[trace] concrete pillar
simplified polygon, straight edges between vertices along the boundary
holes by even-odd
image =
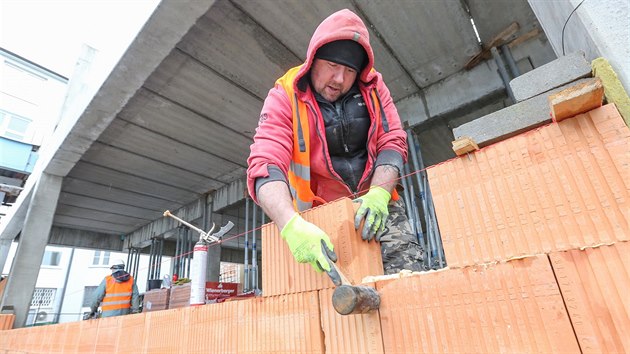
[[[630,91],[630,67],[627,63],[630,52],[630,29],[628,25],[630,18],[630,3],[626,0],[599,0],[595,1],[569,0],[528,0],[557,56],[563,56],[563,43],[565,54],[582,50],[589,62],[596,58],[601,56],[607,59],[615,71],[626,90]],[[579,4],[580,6],[567,22],[569,15]],[[566,21],[566,25],[563,39],[562,30]]]
[[[43,173],[36,184],[19,239],[18,246],[13,265],[3,296],[0,309],[5,309],[12,307],[16,315],[14,324],[14,328],[24,327],[28,314],[32,297],[36,284],[41,264],[51,228],[54,215],[62,184],[62,177]]]
[[[12,243],[12,239],[0,239],[0,273],[2,272],[6,263],[8,256],[9,251]]]

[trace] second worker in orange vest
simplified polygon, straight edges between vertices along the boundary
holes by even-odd
[[[124,270],[125,265],[122,260],[114,260],[110,267],[112,274],[105,277],[95,291],[91,305],[91,312],[89,316],[93,318],[100,304],[102,312],[102,317],[110,317],[129,314],[130,313],[137,313],[139,309],[139,293],[133,277]]]
[[[385,274],[393,274],[403,269],[423,271],[423,250],[411,230],[403,202],[398,196],[395,189],[407,155],[406,135],[389,91],[380,74],[373,68],[374,58],[367,29],[361,19],[348,9],[334,13],[323,21],[314,32],[303,64],[288,71],[269,92],[262,110],[248,161],[248,189],[251,196],[277,225],[295,258],[299,263],[309,263],[318,271],[330,269],[322,248],[322,241],[331,251],[333,246],[328,237],[319,227],[306,221],[296,212],[343,197],[350,197],[361,204],[354,219],[356,228],[365,219],[362,236],[365,241],[380,240]]]

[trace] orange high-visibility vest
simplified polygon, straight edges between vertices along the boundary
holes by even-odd
[[[281,85],[284,89],[288,96],[292,106],[293,120],[293,154],[292,159],[288,173],[289,185],[293,200],[294,208],[299,211],[303,211],[312,208],[314,200],[323,204],[327,202],[314,194],[311,189],[310,182],[310,135],[307,104],[303,101],[299,100],[297,94],[294,89],[294,80],[302,65],[289,69],[281,78],[276,81],[276,85]],[[374,112],[377,116],[375,120],[376,124],[380,124],[382,111],[379,97],[377,95],[376,90],[372,90],[371,95]],[[391,195],[397,199],[398,196],[395,189]]]
[[[123,309],[127,309],[131,307],[131,303],[133,284],[134,280],[132,276],[130,276],[129,280],[121,283],[116,281],[113,276],[109,275],[106,278],[106,286],[105,297],[103,298],[101,306],[103,311],[107,311]]]

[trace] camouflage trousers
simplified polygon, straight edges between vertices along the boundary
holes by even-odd
[[[381,251],[384,269],[384,274],[394,274],[404,269],[414,271],[422,271],[426,270],[423,262],[425,256],[425,252],[423,248],[418,242],[416,235],[412,232],[410,223],[405,211],[405,203],[400,197],[399,200],[390,202],[388,207],[389,213],[384,232],[380,236]]]

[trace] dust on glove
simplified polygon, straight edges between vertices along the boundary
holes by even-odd
[[[365,223],[361,235],[363,240],[370,241],[378,233],[383,231],[385,227],[386,221],[389,215],[388,210],[388,204],[391,198],[391,194],[383,188],[378,186],[373,186],[366,194],[352,201],[362,203],[355,215],[355,229],[359,228],[361,222],[365,217]]]
[[[281,232],[282,238],[286,241],[289,248],[297,262],[302,263],[309,263],[317,272],[330,271],[331,267],[328,262],[328,258],[324,253],[325,249],[322,246],[322,242],[331,251],[327,253],[336,261],[336,256],[333,251],[334,247],[329,237],[325,232],[315,225],[303,219],[300,215],[296,213],[283,228]]]

